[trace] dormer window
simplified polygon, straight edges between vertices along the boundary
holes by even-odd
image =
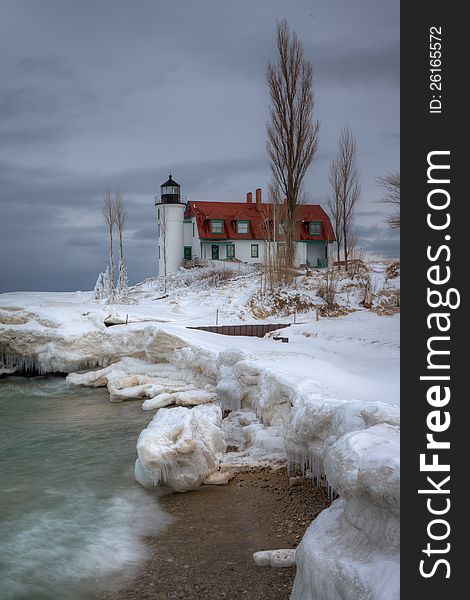
[[[223,220],[213,219],[210,222],[210,229],[211,233],[216,234],[222,234],[224,231],[224,224]]]
[[[317,236],[321,235],[322,231],[322,223],[320,222],[309,222],[309,235],[316,236]]]
[[[249,221],[244,221],[238,220],[236,226],[236,230],[238,234],[248,234],[249,230]]]

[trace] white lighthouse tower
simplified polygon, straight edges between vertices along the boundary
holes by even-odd
[[[155,204],[157,208],[158,240],[158,255],[159,275],[166,275],[178,271],[182,264],[184,244],[183,231],[184,214],[186,205],[181,202],[180,185],[172,179],[171,173],[168,180],[161,185],[161,190],[160,201],[156,200]]]

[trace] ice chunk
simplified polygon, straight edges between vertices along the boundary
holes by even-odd
[[[181,492],[196,488],[213,472],[217,470],[221,456],[225,450],[222,428],[220,428],[222,415],[219,407],[212,405],[201,405],[190,409],[182,407],[160,409],[147,427],[141,432],[137,444],[137,459],[135,469],[136,479],[145,487],[164,485]]]
[[[295,559],[296,549],[279,549],[277,550],[272,550],[255,552],[253,555],[254,562],[259,566],[267,566],[279,568],[290,567],[295,566]]]
[[[336,501],[311,524],[304,536],[296,554],[297,573],[291,598],[295,600],[352,600],[378,598],[388,600],[399,600],[399,545],[400,541],[399,506],[399,432],[398,427],[383,423],[344,435],[325,449],[324,468],[329,484],[343,496]]]
[[[387,424],[380,424],[364,430],[352,432],[342,437],[327,450],[324,463],[325,471],[329,483],[339,494],[347,499],[358,497],[362,497],[377,506],[383,507],[398,516],[400,509],[400,435],[398,428]]]
[[[211,473],[203,482],[206,485],[227,485],[232,478],[234,477],[234,473],[229,471],[219,471]]]
[[[360,526],[360,520],[372,517],[371,511],[363,512],[366,507],[362,503],[355,507],[353,511],[345,509],[349,502],[340,498],[318,516],[307,530],[296,552],[297,571],[290,600],[399,600],[399,554],[397,546],[399,527],[398,519],[386,511],[376,511],[373,517],[375,523],[388,524],[388,530],[394,534],[383,539],[380,544],[374,542]],[[351,519],[351,512],[355,512],[356,519]],[[392,539],[394,544],[389,545]]]
[[[152,398],[146,399],[141,407],[145,410],[150,410],[157,409],[171,405],[195,406],[195,405],[213,402],[217,400],[217,395],[214,393],[206,390],[193,388],[189,388],[184,391],[178,391],[171,393],[165,392],[158,394]]]

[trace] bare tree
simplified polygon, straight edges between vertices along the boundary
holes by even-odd
[[[266,243],[266,255],[265,259],[266,279],[266,283],[271,290],[277,286],[288,283],[291,279],[291,269],[286,257],[286,236],[285,232],[286,212],[286,202],[282,201],[279,188],[276,182],[271,182],[268,187],[269,203],[263,207],[263,232]]]
[[[118,192],[116,195],[114,203],[115,219],[115,223],[118,229],[119,241],[120,256],[120,260],[123,261],[123,235],[127,218],[127,213],[122,195]]]
[[[338,195],[334,194],[333,196],[328,197],[327,201],[327,205],[330,213],[334,230],[336,241],[337,261],[339,270],[340,266],[340,252],[342,244],[342,238],[341,215],[341,208]]]
[[[338,207],[340,227],[345,266],[346,271],[348,268],[348,262],[351,246],[350,240],[351,230],[354,219],[355,206],[359,200],[360,194],[360,188],[359,173],[357,167],[357,146],[355,138],[349,127],[344,127],[341,131],[340,137],[338,143],[338,150],[330,169],[330,182],[333,188],[334,200],[334,205]]]
[[[115,283],[115,270],[113,246],[113,228],[116,222],[114,202],[110,190],[107,190],[104,195],[103,200],[103,217],[108,228],[109,240],[109,250],[110,272],[110,290],[112,295]]]
[[[384,221],[389,224],[392,229],[396,229],[400,228],[400,171],[395,171],[378,178],[378,182],[385,191],[385,197],[379,202],[390,204],[394,207],[394,210]]]
[[[125,226],[127,219],[127,213],[122,195],[118,192],[116,195],[114,202],[114,211],[115,223],[118,229],[120,258],[118,272],[118,290],[123,300],[127,294],[127,273],[124,260],[123,251],[123,237]]]
[[[291,268],[295,257],[296,211],[301,199],[302,182],[306,172],[312,161],[318,144],[319,122],[313,119],[314,98],[312,89],[313,79],[313,70],[312,63],[304,57],[303,46],[294,31],[291,35],[286,19],[277,23],[277,40],[278,60],[275,64],[269,63],[266,72],[266,80],[270,95],[270,119],[267,125],[267,151],[273,176],[286,200],[285,243],[285,262]]]

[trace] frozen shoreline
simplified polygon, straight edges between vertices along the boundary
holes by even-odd
[[[13,366],[18,357],[24,357],[24,366],[33,366],[39,370],[73,371],[103,367],[129,357],[148,365],[148,378],[157,377],[152,385],[170,386],[172,375],[162,383],[152,365],[170,365],[191,376],[193,402],[196,390],[214,390],[223,408],[233,412],[221,424],[227,445],[238,449],[216,458],[222,469],[236,470],[239,465],[262,464],[273,456],[284,457],[308,475],[326,479],[330,487],[342,497],[309,527],[298,552],[297,575],[292,596],[293,600],[352,598],[398,598],[399,491],[398,328],[399,316],[379,317],[367,311],[360,311],[343,317],[296,325],[288,328],[289,344],[280,344],[270,339],[232,338],[186,329],[183,323],[157,323],[139,322],[107,329],[104,325],[106,309],[86,294],[9,294],[0,296],[1,315],[11,315],[10,321],[0,326],[0,334],[6,366]],[[113,393],[139,398],[136,387],[143,384],[122,385],[122,379],[142,374],[130,361],[126,372],[113,379]],[[151,307],[157,317],[155,305],[144,304],[138,307],[118,307],[118,312],[126,311],[149,316]],[[178,401],[177,392],[159,389],[159,394],[166,394],[165,401]],[[360,560],[354,550],[359,547],[363,548]],[[154,397],[140,396],[146,403]]]

